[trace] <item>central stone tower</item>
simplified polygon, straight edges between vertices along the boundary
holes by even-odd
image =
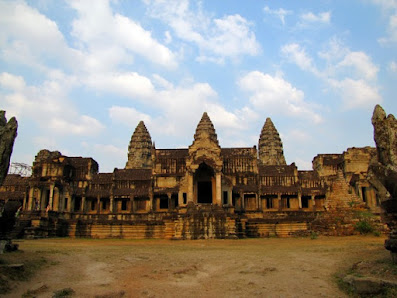
[[[128,148],[128,160],[125,167],[127,169],[151,169],[152,165],[152,159],[151,155],[153,146],[152,142],[151,137],[143,121],[140,121],[133,134]]]
[[[189,153],[188,157],[186,160],[186,166],[188,173],[188,201],[192,201],[196,203],[211,204],[221,205],[221,182],[223,161],[221,155],[221,150],[214,127],[207,113],[204,112],[195,132],[194,140],[188,151]]]
[[[270,118],[267,118],[261,132],[260,136],[258,150],[259,148],[259,159],[263,165],[286,165],[285,158],[283,152],[283,146],[278,132]]]

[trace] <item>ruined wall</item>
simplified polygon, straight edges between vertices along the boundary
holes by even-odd
[[[5,116],[5,111],[0,111],[0,184],[1,186],[7,174],[9,167],[11,156],[13,149],[14,142],[17,135],[17,131],[18,125],[16,118],[12,117],[8,122]]]

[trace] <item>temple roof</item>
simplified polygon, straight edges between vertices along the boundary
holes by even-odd
[[[278,132],[270,118],[267,118],[261,132],[260,136],[258,150],[259,148],[259,157],[261,161],[264,165],[285,165],[286,163],[285,158],[283,152],[283,146]]]
[[[196,131],[194,137],[195,140],[199,139],[204,135],[208,135],[210,139],[219,145],[216,132],[212,122],[206,112],[204,112],[200,121],[196,129]]]

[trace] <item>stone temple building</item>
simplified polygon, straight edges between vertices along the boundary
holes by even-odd
[[[375,213],[379,213],[379,201],[376,190],[367,179],[369,162],[376,154],[375,148],[350,148],[342,154],[319,154],[313,160],[313,171],[300,171],[294,163],[287,165],[284,157],[282,141],[271,119],[267,118],[260,134],[258,146],[242,148],[220,148],[215,128],[208,115],[204,113],[197,126],[192,144],[186,149],[157,149],[144,123],[140,121],[132,135],[128,150],[128,159],[124,169],[116,169],[110,173],[98,173],[98,164],[93,158],[67,157],[56,151],[41,150],[36,156],[31,177],[8,175],[0,191],[0,201],[3,205],[8,200],[18,201],[22,207],[16,233],[28,237],[60,236],[110,238],[156,238],[181,239],[244,237],[287,236],[300,231],[307,231],[318,216],[340,206],[364,205]]]

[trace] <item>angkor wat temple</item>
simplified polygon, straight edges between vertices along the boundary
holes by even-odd
[[[137,126],[132,136],[128,149],[128,159],[124,169],[116,169],[110,173],[98,173],[98,164],[93,158],[67,157],[56,151],[41,150],[36,156],[31,177],[8,175],[0,191],[0,203],[4,205],[6,201],[17,201],[22,207],[16,232],[27,237],[66,236],[77,237],[159,238],[178,239],[284,236],[308,230],[320,215],[331,211],[336,208],[348,208],[355,205],[363,205],[375,213],[379,213],[379,201],[376,190],[367,179],[369,162],[376,154],[375,147],[351,148],[340,154],[319,154],[313,160],[313,171],[300,171],[294,163],[287,165],[284,157],[281,139],[271,119],[267,118],[260,135],[258,146],[243,148],[220,148],[213,124],[205,112],[197,127],[192,145],[185,149],[156,149],[150,135],[142,120]]]

